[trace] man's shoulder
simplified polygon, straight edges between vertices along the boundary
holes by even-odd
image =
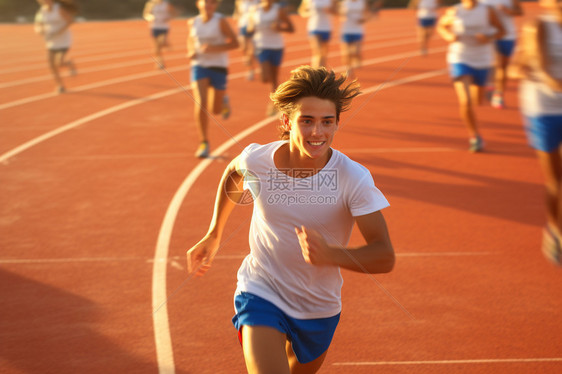
[[[334,165],[339,171],[342,176],[348,176],[350,177],[361,178],[368,174],[371,174],[369,169],[360,163],[352,159],[341,151],[335,150],[334,151],[335,162]]]

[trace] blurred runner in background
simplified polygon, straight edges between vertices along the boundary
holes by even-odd
[[[314,67],[326,66],[327,58],[329,51],[329,44],[331,37],[332,27],[331,16],[337,14],[338,8],[337,0],[302,0],[301,4],[298,10],[299,15],[308,19],[307,27],[312,51],[311,66]]]
[[[524,116],[527,135],[531,147],[535,149],[545,178],[546,192],[547,223],[543,233],[543,239],[542,250],[546,257],[555,264],[562,265],[561,239],[562,235],[562,158],[561,154],[562,136],[562,0],[540,0],[539,4],[543,9],[542,13],[524,26],[522,34],[522,44],[517,60],[523,80],[520,85],[520,106]]]
[[[56,93],[64,93],[66,90],[60,75],[60,67],[69,67],[71,75],[75,75],[76,71],[75,66],[72,60],[65,59],[66,55],[72,44],[72,37],[69,28],[72,23],[77,12],[77,8],[72,0],[59,1],[49,0],[37,0],[40,6],[36,14],[34,27],[36,32],[44,37],[48,54],[48,61],[50,69],[53,74],[56,84]]]
[[[255,75],[254,66],[255,61],[254,50],[254,45],[252,35],[249,34],[247,29],[248,23],[248,19],[251,7],[259,4],[259,0],[236,0],[234,18],[238,19],[239,36],[239,40],[242,52],[244,56],[244,63],[247,68],[247,80],[253,80]]]
[[[433,33],[438,17],[438,9],[442,4],[442,0],[411,0],[409,4],[409,8],[416,10],[418,25],[418,37],[420,45],[420,51],[422,55],[427,55],[428,43]]]
[[[175,8],[167,1],[163,0],[149,0],[145,5],[143,13],[143,18],[149,22],[152,36],[154,40],[154,55],[157,62],[156,67],[161,69],[165,67],[162,54],[162,49],[165,47],[169,47],[168,36],[170,25],[169,27],[169,22],[176,14]]]
[[[282,7],[279,1],[273,0],[260,0],[259,4],[250,8],[250,14],[248,24],[248,32],[253,35],[256,49],[256,55],[259,61],[261,69],[262,82],[271,84],[271,92],[275,92],[279,83],[279,71],[282,61],[284,50],[284,43],[282,32],[294,33],[294,26],[284,7]],[[274,115],[276,111],[271,101],[265,114],[269,116]]]
[[[225,18],[217,12],[218,0],[197,0],[196,4],[199,11],[199,15],[188,20],[189,31],[187,43],[188,57],[191,61],[191,82],[195,103],[194,107],[196,124],[199,135],[200,144],[195,154],[198,158],[204,158],[209,156],[208,126],[209,116],[213,114],[222,114],[223,119],[227,119],[231,113],[229,99],[226,93],[228,58],[227,50],[237,49],[239,45],[236,35]]]

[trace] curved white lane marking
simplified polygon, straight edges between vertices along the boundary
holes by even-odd
[[[165,91],[145,97],[129,101],[101,111],[95,113],[77,120],[55,129],[18,146],[5,153],[0,156],[0,163],[6,163],[9,159],[22,152],[34,146],[55,136],[89,122],[105,116],[143,103],[161,98],[181,91],[181,88],[175,88],[170,90]]]
[[[175,369],[169,324],[166,299],[167,299],[166,281],[169,246],[173,228],[177,215],[185,197],[198,178],[212,162],[211,158],[202,161],[192,170],[176,192],[166,212],[158,237],[154,259],[153,268],[152,310],[157,310],[153,315],[154,331],[158,366],[160,374],[175,374]],[[270,117],[245,130],[223,144],[213,152],[213,156],[220,155],[244,138],[276,119],[275,117]]]

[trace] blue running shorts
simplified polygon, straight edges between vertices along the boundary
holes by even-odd
[[[363,38],[363,34],[342,34],[342,39],[341,39],[344,43],[348,43],[349,44],[362,41]]]
[[[513,54],[515,47],[515,40],[499,40],[495,41],[495,48],[498,53],[502,55],[507,57],[511,57]]]
[[[260,63],[268,62],[272,64],[270,65],[276,66],[280,66],[281,64],[282,59],[283,55],[283,49],[261,49],[263,50],[258,50],[256,53],[257,58]]]
[[[151,29],[151,34],[153,38],[157,38],[158,37],[161,35],[167,35],[169,31],[168,29]]]
[[[292,348],[299,362],[304,364],[313,361],[319,357],[328,349],[331,342],[340,318],[340,314],[328,318],[314,319],[297,319],[290,317],[273,304],[264,299],[250,293],[243,292],[236,295],[234,300],[236,313],[232,320],[233,324],[239,333],[239,340],[242,342],[241,330],[243,325],[254,326],[268,326],[286,334],[288,339],[292,343]]]
[[[434,27],[436,23],[437,19],[435,18],[418,18],[418,25],[423,28]]]
[[[533,116],[535,117],[524,116],[525,122],[525,130],[529,144],[533,149],[545,152],[552,152],[558,149],[562,143],[562,115],[544,115],[542,116]]]
[[[191,83],[202,79],[209,78],[210,80],[211,86],[217,90],[226,90],[227,74],[227,68],[213,67],[191,66]]]
[[[239,28],[239,35],[246,37],[247,37],[251,36],[248,34],[247,27],[245,26]]]
[[[329,31],[310,31],[309,34],[309,36],[315,36],[319,38],[322,42],[327,42],[330,40],[331,36],[331,32]]]
[[[465,64],[459,63],[454,63],[449,65],[449,70],[451,78],[456,79],[462,76],[468,75],[472,77],[475,85],[481,86],[485,86],[487,82],[488,75],[490,70],[489,68],[479,69],[471,67]]]

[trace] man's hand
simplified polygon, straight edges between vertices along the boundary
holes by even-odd
[[[196,276],[201,276],[205,274],[210,267],[213,260],[218,250],[219,244],[219,240],[210,236],[206,236],[194,246],[187,251],[187,268],[189,275],[196,271]]]
[[[332,254],[334,249],[330,247],[320,233],[312,229],[308,229],[302,225],[301,228],[295,227],[295,231],[297,235],[304,259],[308,263],[314,265],[333,265],[333,261]]]

